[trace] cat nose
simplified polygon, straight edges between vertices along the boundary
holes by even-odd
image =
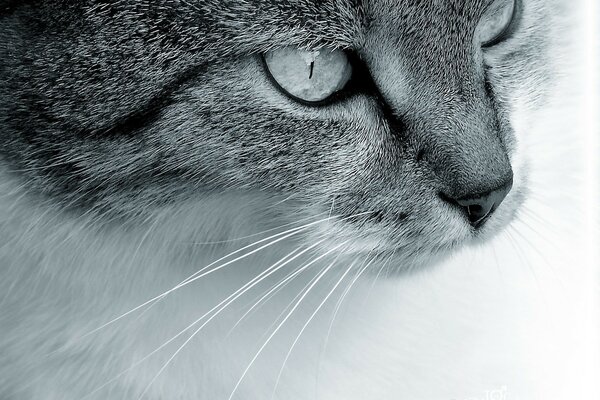
[[[502,202],[510,191],[512,187],[513,182],[512,177],[499,187],[487,193],[481,194],[472,194],[456,199],[442,192],[439,196],[445,201],[458,206],[463,209],[471,225],[475,228],[481,228]]]

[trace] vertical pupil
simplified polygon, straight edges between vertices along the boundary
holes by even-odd
[[[310,79],[312,79],[314,68],[314,61],[312,61],[310,65],[309,78]]]

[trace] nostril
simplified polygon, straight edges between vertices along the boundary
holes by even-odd
[[[483,225],[487,219],[492,214],[496,207],[495,202],[482,199],[457,200],[457,204],[465,209],[467,214],[467,217],[472,226],[477,228]]]
[[[482,195],[469,196],[456,199],[444,193],[440,193],[440,197],[445,201],[460,207],[465,210],[466,215],[471,225],[476,228],[481,227],[485,223],[506,197],[512,187],[512,178],[510,181],[498,189]]]
[[[487,215],[488,213],[481,205],[477,204],[472,204],[474,205],[467,205],[466,207],[468,216],[471,217],[476,218]]]

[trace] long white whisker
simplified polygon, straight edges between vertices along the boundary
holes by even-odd
[[[297,276],[304,271],[304,267],[288,274],[284,279],[266,291],[257,298],[252,301],[253,305],[247,310],[227,333],[226,337],[230,335],[244,319],[255,310],[290,283]],[[289,306],[285,308],[281,315],[274,321],[273,326],[286,311],[312,282],[313,280],[309,281],[305,286],[292,300]],[[371,252],[370,251],[368,256],[370,256]]]
[[[566,293],[566,288],[564,285],[560,275],[555,266],[549,260],[544,253],[537,248],[525,234],[521,232],[517,229],[511,226],[510,229],[512,233],[516,234],[540,257],[549,268],[552,272],[558,283]],[[539,236],[543,238],[538,232],[534,230],[526,224],[523,223],[524,226],[528,228]],[[547,243],[552,244],[548,239]]]
[[[189,277],[180,284],[181,285],[194,278],[198,274],[202,273],[202,271],[219,262],[231,256],[249,248],[263,242],[291,232],[296,233],[301,230],[304,230],[314,225],[336,218],[336,216],[329,215],[328,217],[294,228],[285,231],[260,240],[253,243],[235,251],[219,259],[205,267]],[[360,216],[372,213],[373,212],[365,212],[356,214],[346,217],[339,219],[342,221],[346,220]],[[264,246],[257,250],[257,251],[264,248],[269,246]],[[318,215],[322,215],[322,213]]]
[[[191,282],[207,275],[217,270],[217,269],[204,273],[204,271],[213,265],[231,256],[256,245],[265,241],[275,238],[275,240],[252,251],[227,262],[218,268],[219,269],[234,262],[238,261],[258,252],[259,251],[271,246],[306,229],[311,226],[328,220],[330,218],[326,218],[295,228],[290,229],[285,231],[260,240],[228,254],[198,271],[186,279],[169,291],[175,290]]]
[[[147,230],[142,237],[131,258],[130,265],[130,269],[133,264],[141,248],[153,229],[156,227],[160,219],[160,217],[156,217],[154,222],[152,222]]]
[[[360,277],[369,267],[373,263],[374,259],[371,259],[368,263],[364,264],[360,269],[355,275],[350,283],[345,289],[340,297],[336,303],[330,324],[329,325],[325,341],[324,347],[326,347],[335,320],[339,311],[344,300]]]
[[[332,263],[320,273],[318,277],[291,309],[287,316],[284,318],[270,335],[259,349],[246,368],[237,382],[230,395],[228,400],[232,400],[232,399],[244,378],[256,360],[271,340],[283,325],[289,318],[302,302],[306,296],[311,290],[328,271],[332,267],[333,263]],[[325,257],[342,246],[346,245],[349,241],[346,241],[328,251],[311,262],[313,263]]]
[[[274,266],[284,262],[289,258],[294,256],[300,251],[300,248],[298,248],[289,253],[273,265]],[[143,311],[140,315],[140,317],[151,309],[154,305],[158,304],[158,302],[155,302],[155,303],[151,305]],[[226,338],[229,334],[225,336]]]
[[[272,392],[271,399],[274,399],[277,388],[286,364],[292,352],[304,331],[316,315],[331,296],[341,283],[350,271],[352,267],[348,267],[345,271],[325,297],[313,312],[308,319],[299,332],[286,355],[281,367],[278,373],[274,387]],[[330,267],[337,261],[337,257],[332,263]]]
[[[278,230],[291,225],[295,225],[302,222],[313,219],[317,216],[327,214],[324,212],[316,215],[300,219],[300,220],[280,225],[280,226],[252,234],[231,239],[218,241],[200,242],[191,242],[191,244],[201,246],[206,245],[210,245],[223,244],[235,242],[254,237],[270,232]],[[330,216],[327,218],[331,218]]]
[[[362,305],[363,309],[367,301],[370,297],[373,290],[377,282],[380,277],[382,272],[387,269],[389,274],[389,268],[386,268],[389,266],[390,260],[392,260],[396,252],[396,250],[394,250],[387,258],[380,268],[379,269],[372,283],[371,284],[367,293],[363,300]]]
[[[84,338],[112,324],[151,303],[159,300],[165,297],[171,293],[199,279],[217,271],[233,263],[249,256],[261,250],[296,234],[298,232],[293,232],[258,248],[214,268],[208,271],[201,273],[197,272],[167,291],[137,306],[129,311],[118,316],[97,328],[83,335],[81,338]],[[210,264],[207,267],[214,265],[216,262]],[[206,267],[200,270],[205,271]]]
[[[295,256],[282,263],[283,260],[289,257],[289,254],[279,260],[256,277],[237,290],[201,316],[176,335],[172,337],[161,345],[156,349],[142,358],[101,386],[97,388],[92,392],[83,398],[89,397],[100,390],[140,364],[153,355],[171,343],[212,313],[215,312],[195,333],[196,333],[215,317],[230,304],[264,279],[301,255],[309,251],[321,243],[319,242],[299,252],[297,248],[294,252],[298,252]]]
[[[527,215],[527,217],[531,218],[535,220],[540,224],[543,225],[546,230],[553,230],[556,228],[546,220],[542,218],[539,214],[529,207],[525,205],[518,210],[519,213],[523,213]]]
[[[365,261],[353,278],[349,285],[345,289],[342,293],[340,297],[337,301],[332,314],[332,318],[329,324],[328,328],[319,358],[316,379],[316,387],[318,388],[320,366],[322,358],[326,351],[335,320],[339,312],[341,305],[348,294],[363,273],[368,269],[370,265],[374,262],[375,258],[373,258],[367,262]],[[370,251],[365,260],[369,260],[368,259],[371,253]]]
[[[319,278],[317,274],[305,284],[297,294],[291,299],[289,303],[280,313],[273,321],[265,331],[265,334],[261,337],[261,341],[262,340],[267,337],[269,333],[284,317],[289,311],[300,297],[304,294],[311,285]]]
[[[151,303],[160,300],[169,294],[194,281],[217,271],[233,263],[245,258],[294,235],[305,229],[306,225],[301,227],[291,229],[260,240],[228,254],[209,264],[185,279],[170,289],[152,298],[130,310],[116,317],[82,336],[81,338],[86,337],[114,323]],[[260,243],[276,238],[278,238],[260,247],[224,263],[210,270],[206,270],[233,255],[248,249]]]
[[[200,327],[196,329],[184,343],[179,347],[158,372],[142,393],[138,399],[139,400],[142,398],[153,383],[168,366],[172,361],[191,340],[213,319],[228,306],[234,301],[250,289],[275,272],[304,253],[321,244],[325,239],[319,241],[290,259],[286,261],[269,272],[270,273],[265,274],[271,267],[253,279],[254,282],[249,286],[239,293],[225,304],[214,314],[203,323]],[[324,257],[339,247],[339,245],[333,249],[323,254],[322,256],[318,257],[310,263],[304,266],[303,268],[308,268],[313,263]],[[200,320],[204,318],[204,316],[192,324],[193,327]]]
[[[517,229],[511,226],[513,232],[516,234],[534,250],[546,263],[548,265],[553,269],[554,268],[547,258],[545,254],[538,249],[525,234],[521,232]],[[548,245],[552,246],[556,245],[546,237],[541,234],[536,230],[528,224],[521,220],[521,225],[527,228],[531,232],[535,234],[540,238],[544,240]]]
[[[296,277],[306,269],[301,268],[295,271],[294,271],[289,274],[281,281],[272,287],[264,293],[258,299],[254,301],[253,305],[246,311],[227,333],[226,337],[230,335],[243,320],[247,318],[250,314],[271,297],[282,289],[288,284]]]
[[[321,223],[330,219],[332,217],[328,217],[299,227],[290,229],[285,231],[260,240],[235,251],[211,263],[193,274],[172,288],[152,298],[130,310],[118,316],[89,332],[81,336],[80,339],[88,336],[118,321],[127,316],[151,303],[159,300],[171,293],[190,283],[215,272],[231,264],[247,257],[288,238],[297,234],[311,226]],[[207,271],[207,269],[231,256],[263,242],[273,239],[278,238],[258,248],[253,250],[225,263]],[[372,212],[364,212],[340,219],[345,220],[368,214]]]
[[[537,288],[541,291],[541,286],[534,269],[533,268],[530,261],[527,256],[523,251],[511,233],[510,225],[506,231],[507,235],[506,236],[509,240],[515,250],[515,252],[519,257],[523,261],[524,261],[532,276],[536,284]]]

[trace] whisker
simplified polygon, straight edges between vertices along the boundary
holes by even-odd
[[[297,197],[296,194],[292,194],[286,197],[286,198],[272,204],[270,204],[269,203],[268,208],[273,209],[282,204],[294,198],[295,197]],[[321,214],[317,214],[319,215],[323,214],[322,212]]]
[[[319,357],[319,365],[322,356],[326,351],[335,320],[338,314],[344,299],[345,299],[362,274],[368,269],[370,265],[374,262],[375,258],[373,258],[367,262],[367,261],[371,253],[370,251],[362,265],[354,276],[349,284],[344,290],[339,298],[336,303],[332,314],[332,318],[329,324],[328,328],[321,353]]]
[[[511,234],[515,231],[510,225],[506,231],[507,235],[506,236],[509,240],[516,252],[520,260],[524,262],[532,275],[539,291],[541,292],[541,287],[539,281],[530,261],[522,250],[518,243]]]
[[[281,259],[276,263],[274,264],[276,265],[285,261],[290,257],[294,256],[300,249],[301,248],[298,248],[289,253]],[[158,301],[152,304],[148,307],[140,314],[138,318],[145,314],[149,311],[157,304],[158,304]],[[228,333],[225,337],[226,337],[230,334]]]
[[[390,261],[394,258],[396,251],[395,249],[387,258],[382,264],[382,265],[378,270],[378,271],[373,280],[366,295],[363,300],[362,305],[361,307],[364,308],[367,301],[370,297],[375,286],[381,275],[384,270],[386,270],[386,272],[389,276],[389,265]]]
[[[544,220],[532,210],[528,209],[524,207],[521,211],[523,211],[530,218],[538,222],[546,231],[546,232],[555,233],[557,232],[556,227],[551,224],[547,221]],[[543,235],[538,231],[528,224],[524,219],[520,219],[519,222],[530,230],[534,233],[541,239],[545,241],[548,245],[553,246],[555,245],[549,238]]]
[[[240,324],[254,311],[255,311],[263,304],[267,301],[273,296],[286,286],[306,269],[301,268],[297,270],[290,273],[281,281],[275,285],[274,285],[253,301],[253,305],[248,309],[226,334],[227,338],[236,328]],[[311,283],[309,282],[306,286],[307,286]]]
[[[493,242],[492,244],[491,242],[489,249],[490,248],[495,264],[496,270],[499,276],[500,281],[504,284],[505,284],[504,274],[503,274],[499,259],[496,251],[496,247]]]
[[[306,225],[302,227],[294,228],[281,233],[276,234],[264,239],[262,239],[230,253],[209,264],[185,279],[170,289],[152,298],[130,310],[116,317],[95,329],[83,335],[81,338],[84,338],[116,322],[149,304],[159,300],[165,297],[169,294],[194,281],[217,271],[233,263],[245,258],[294,235],[305,229]],[[260,243],[276,238],[278,238],[260,247],[207,271],[211,267],[228,258]]]
[[[144,315],[152,310],[168,293],[164,294],[153,303],[151,304],[143,311],[141,313],[137,318],[138,319],[142,317]],[[191,283],[191,279],[188,283],[189,278],[180,283],[180,285],[184,286],[190,283]],[[285,256],[284,258],[292,256],[293,254],[299,250],[298,248]],[[199,279],[203,277],[201,276],[196,278]],[[176,286],[173,290],[177,290]],[[282,260],[279,261],[283,261],[283,258]]]
[[[329,212],[329,216],[331,216],[334,208],[335,206],[335,197],[333,197],[331,206]]]
[[[318,274],[317,274],[305,284],[297,294],[293,298],[289,303],[279,314],[267,328],[264,334],[261,338],[262,341],[267,337],[269,333],[284,317],[286,315],[296,302],[306,291],[318,278]]]
[[[313,219],[317,216],[321,216],[327,213],[325,212],[318,214],[314,216],[303,218],[297,221],[284,224],[277,227],[268,229],[263,231],[248,235],[232,239],[218,241],[200,242],[191,242],[190,244],[201,246],[206,245],[210,245],[223,244],[235,242],[240,241],[254,237],[262,235],[269,232],[275,231],[282,228],[309,220]],[[331,216],[327,217],[331,219]]]
[[[147,391],[153,383],[172,361],[191,340],[213,319],[228,306],[234,301],[250,289],[270,275],[277,271],[297,257],[322,243],[325,239],[322,240],[310,246],[310,247],[299,253],[294,257],[280,265],[269,273],[261,277],[260,275],[253,279],[254,283],[229,301],[198,328],[190,336],[174,353],[163,366],[148,385],[138,400],[141,400]],[[341,245],[332,249],[315,259],[310,263],[302,268],[306,268],[315,262],[329,254],[341,246]],[[203,318],[202,316],[199,320],[195,321],[192,325],[193,326]],[[261,275],[268,270],[267,268]]]
[[[313,312],[308,319],[299,332],[286,355],[282,365],[278,373],[274,387],[272,392],[271,399],[274,399],[276,391],[286,364],[292,352],[304,331],[316,315],[338,287],[353,267],[351,265],[342,275]],[[332,262],[328,268],[331,268],[338,258],[337,258]]]
[[[206,273],[202,273],[213,265],[231,256],[256,245],[274,238],[278,238],[273,241],[239,257],[224,264],[220,268],[247,257],[258,252],[259,251],[283,240],[287,238],[295,235],[305,230],[309,227],[328,220],[331,219],[328,217],[299,227],[293,228],[260,240],[234,251],[203,268],[192,275],[173,288],[172,290],[176,290],[176,289],[211,273],[215,271],[216,269],[210,271]]]
[[[528,246],[530,248],[537,254],[550,269],[556,278],[562,289],[566,290],[561,279],[560,280],[560,275],[556,268],[548,259],[545,254],[536,247],[526,236],[526,235],[521,232],[517,229],[513,227],[512,230],[513,233],[518,235]],[[533,232],[537,234],[542,237],[539,233],[532,228],[523,222],[523,226],[527,227]],[[548,241],[549,244],[553,244],[549,240]]]
[[[281,281],[260,295],[252,301],[253,305],[241,317],[228,332],[226,336],[227,337],[236,329],[238,325],[254,311],[289,284],[292,280],[300,274],[305,269],[299,269],[301,270],[294,271],[289,274]],[[304,287],[292,300],[291,302],[274,321],[267,331],[271,329],[276,323],[285,313],[302,293],[312,282],[311,279]],[[371,252],[369,252],[367,258],[370,256]],[[351,267],[355,265],[352,263]]]
[[[357,272],[350,283],[345,289],[340,297],[336,303],[332,317],[326,336],[324,346],[324,351],[327,346],[327,344],[334,322],[341,307],[343,301],[357,281],[360,277],[368,268],[372,264],[375,259],[373,257],[367,264],[366,260]]]
[[[84,397],[85,398],[92,395],[116,380],[120,377],[140,364],[178,338],[212,313],[215,312],[202,326],[195,331],[193,335],[197,333],[209,322],[234,301],[263,280],[296,258],[309,251],[319,245],[322,241],[316,243],[301,251],[291,258],[282,263],[282,260],[289,256],[289,254],[279,260],[260,274],[247,283],[223,300],[177,334],[165,342],[156,349],[142,358],[98,388],[94,389],[94,391]]]
[[[302,302],[307,295],[327,272],[333,267],[333,262],[321,272],[318,277],[298,300],[289,312],[285,318],[284,318],[270,335],[259,349],[244,371],[233,389],[228,399],[228,400],[232,400],[232,399],[244,378],[256,360],[271,340]],[[346,241],[336,246],[311,262],[313,263],[323,258],[348,243],[348,241]]]
[[[519,212],[524,213],[530,218],[534,219],[535,220],[540,224],[546,226],[544,227],[551,230],[555,228],[548,222],[548,220],[543,219],[539,214],[529,207],[525,205],[519,209]]]
[[[141,248],[153,229],[157,226],[160,219],[161,218],[157,217],[154,222],[152,222],[140,240],[131,258],[131,260],[129,264],[130,269],[133,265]]]
[[[329,217],[295,228],[293,228],[257,241],[242,248],[232,252],[207,265],[184,280],[172,288],[152,298],[130,310],[118,316],[80,337],[80,339],[93,334],[116,322],[149,304],[159,300],[171,293],[199,279],[215,272],[231,264],[247,257],[290,237],[295,235],[307,229],[307,228],[331,219],[331,217]],[[262,246],[214,268],[207,271],[206,270],[224,260],[247,249],[269,240],[273,240]],[[369,211],[345,217],[339,220],[345,220],[372,213]]]

